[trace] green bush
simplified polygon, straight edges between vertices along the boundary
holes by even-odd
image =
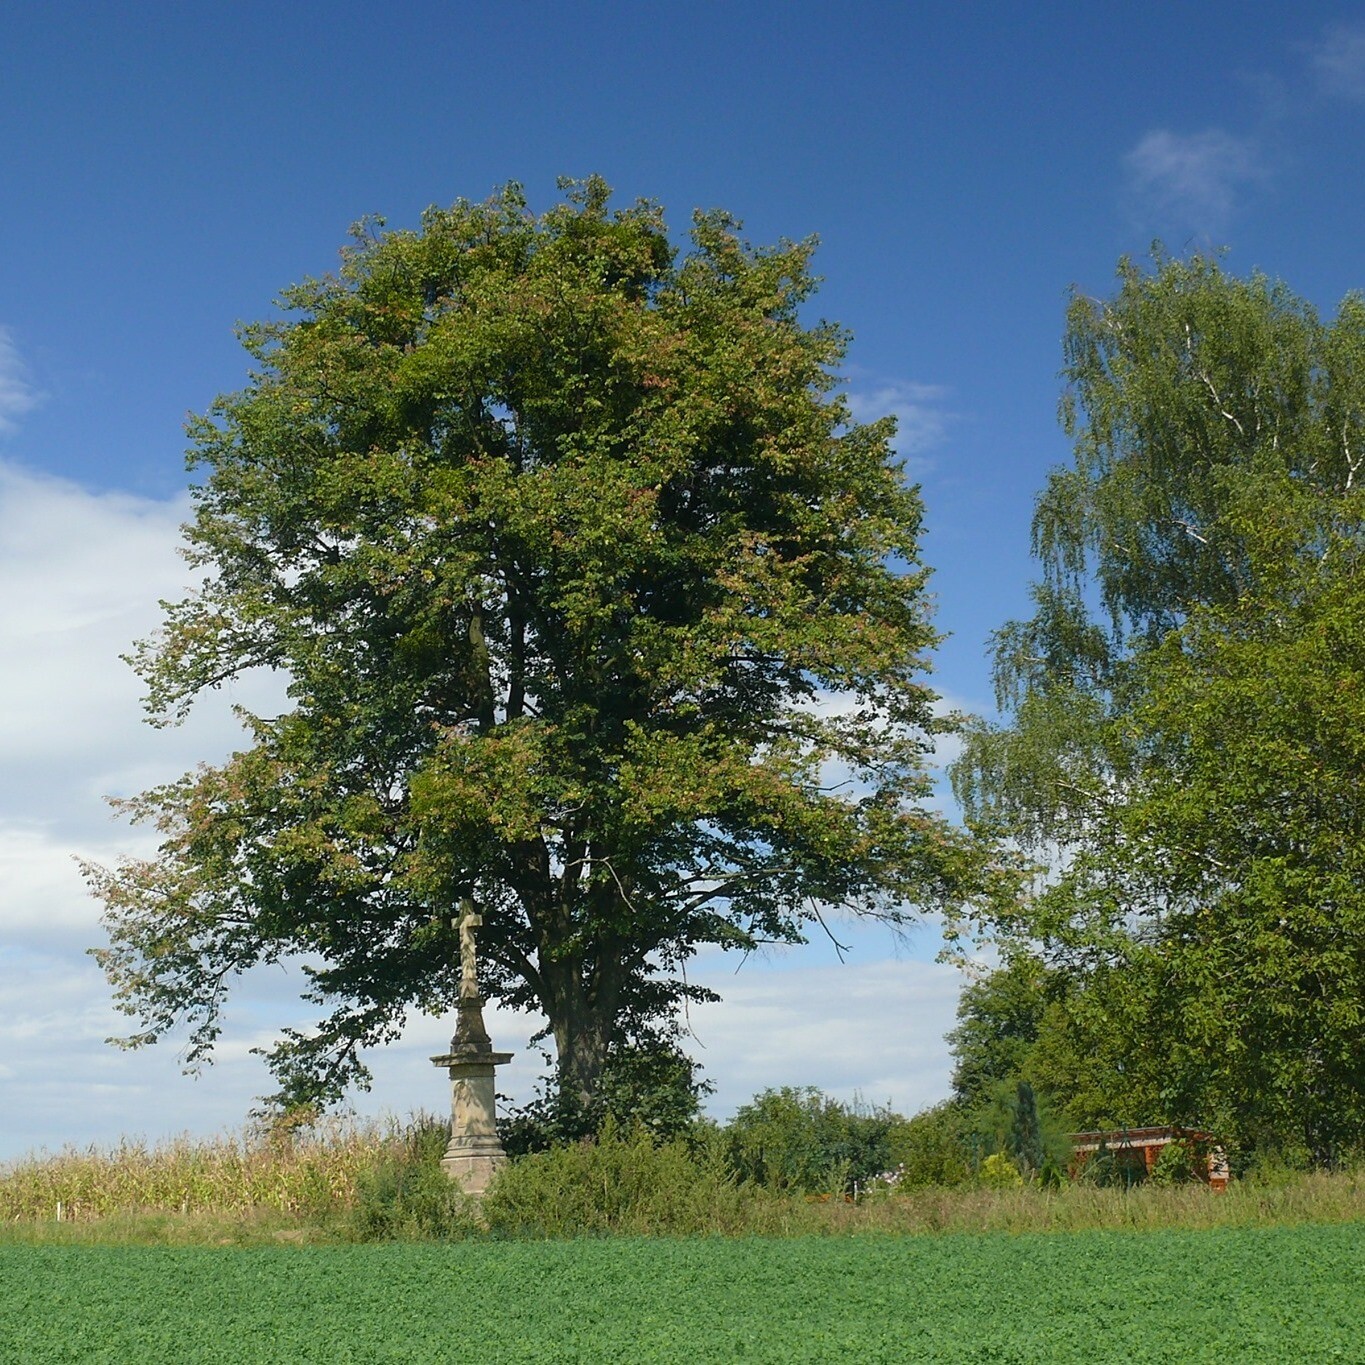
[[[902,1119],[892,1124],[888,1134],[890,1168],[895,1174],[895,1184],[901,1188],[960,1185],[970,1180],[973,1174],[972,1152],[967,1140],[967,1117],[959,1102],[950,1100],[925,1110],[909,1119]]]
[[[641,1122],[623,1131],[609,1115],[598,1137],[521,1157],[499,1171],[483,1201],[482,1213],[492,1233],[514,1237],[566,1237],[620,1233],[639,1235],[682,1235],[741,1231],[746,1226],[745,1209],[762,1195],[757,1190],[741,1189],[727,1167],[720,1147],[697,1156],[682,1137],[660,1142]]]
[[[1017,1188],[1023,1185],[1023,1177],[1014,1161],[1004,1153],[993,1153],[985,1158],[978,1174],[979,1182],[988,1189],[1004,1189]]]
[[[481,1228],[476,1205],[439,1165],[449,1139],[449,1123],[426,1115],[414,1121],[403,1135],[381,1151],[372,1167],[357,1179],[355,1203],[350,1213],[346,1231],[357,1241],[428,1240],[468,1236]]]
[[[610,1052],[593,1104],[585,1106],[575,1093],[561,1082],[557,1069],[541,1082],[534,1099],[499,1120],[499,1134],[509,1157],[541,1152],[596,1135],[609,1117],[622,1129],[640,1123],[658,1138],[666,1140],[685,1135],[699,1119],[702,1096],[713,1088],[698,1078],[696,1064],[671,1042],[657,1040],[641,1044],[617,1044]]]
[[[893,1167],[890,1133],[902,1119],[886,1110],[861,1111],[830,1099],[813,1087],[785,1087],[764,1091],[740,1109],[726,1129],[729,1164],[738,1179],[779,1191],[825,1193],[850,1191],[855,1183],[863,1184]]]
[[[1253,1184],[1270,1189],[1283,1189],[1295,1184],[1313,1167],[1312,1158],[1306,1147],[1266,1146],[1251,1153],[1239,1153],[1238,1174]]]
[[[1046,1170],[1050,1186],[1071,1163],[1072,1150],[1065,1126],[1036,1096],[1028,1081],[1017,1078],[996,1084],[987,1099],[963,1114],[962,1127],[964,1145],[974,1156],[973,1167],[978,1169],[981,1158],[991,1153],[1004,1153],[1012,1159],[1026,1179],[1040,1178]]]
[[[1159,1153],[1149,1178],[1154,1185],[1162,1187],[1188,1183],[1199,1179],[1207,1169],[1207,1157],[1200,1153],[1194,1144],[1184,1141],[1172,1141],[1163,1147]]]

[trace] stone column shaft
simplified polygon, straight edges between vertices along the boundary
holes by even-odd
[[[451,1083],[451,1139],[440,1165],[452,1179],[458,1180],[468,1194],[479,1196],[485,1192],[493,1174],[507,1159],[496,1129],[495,1068],[508,1062],[514,1054],[493,1051],[481,1017],[481,1001],[476,998],[461,1000],[457,1031],[448,1054],[431,1058],[435,1065],[447,1068]]]

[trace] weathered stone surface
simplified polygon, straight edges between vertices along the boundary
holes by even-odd
[[[507,1159],[497,1133],[495,1099],[495,1067],[508,1062],[513,1054],[457,1047],[458,1039],[453,1041],[451,1054],[431,1058],[434,1064],[446,1067],[451,1080],[451,1138],[441,1165],[448,1175],[460,1182],[468,1193],[478,1196],[484,1192],[493,1174]]]
[[[509,1062],[513,1053],[494,1052],[482,1018],[483,1001],[477,987],[474,931],[482,922],[467,898],[460,921],[462,978],[456,1028],[449,1053],[431,1059],[435,1065],[447,1068],[451,1083],[451,1138],[441,1165],[471,1196],[483,1195],[495,1171],[507,1160],[496,1130],[495,1067]]]

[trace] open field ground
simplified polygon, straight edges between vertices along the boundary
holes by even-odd
[[[315,1248],[123,1248],[11,1244],[0,1247],[0,1361],[342,1362],[495,1360],[500,1362],[659,1361],[1204,1361],[1365,1360],[1365,1227],[1344,1225],[1190,1232],[910,1237],[866,1236],[780,1239],[622,1239]]]

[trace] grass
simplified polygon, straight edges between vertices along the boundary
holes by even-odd
[[[683,1142],[655,1145],[644,1132],[607,1132],[601,1141],[522,1159],[504,1172],[478,1213],[454,1190],[436,1166],[445,1141],[441,1123],[423,1118],[408,1125],[336,1124],[301,1132],[256,1134],[199,1142],[184,1139],[154,1147],[137,1144],[30,1158],[0,1173],[0,1243],[236,1246],[485,1237],[552,1238],[616,1235],[789,1236],[817,1235],[1194,1230],[1365,1222],[1365,1173],[1303,1174],[1268,1182],[1242,1181],[1219,1195],[1200,1185],[1106,1189],[1077,1183],[1052,1192],[1036,1188],[994,1189],[967,1186],[884,1191],[851,1204],[836,1196],[820,1201],[735,1182],[718,1148],[693,1152]]]
[[[1199,1361],[1361,1360],[1359,1305],[1365,1298],[1365,1270],[1357,1227],[1309,1226],[1156,1233],[1085,1232],[1072,1235],[637,1239],[255,1249],[221,1252],[192,1248],[0,1247],[0,1361],[351,1362],[486,1360],[504,1362],[912,1361]]]
[[[1078,1182],[1053,1191],[1030,1188],[996,1190],[966,1187],[914,1190],[870,1200],[857,1208],[833,1207],[827,1215],[831,1229],[857,1230],[858,1225],[902,1233],[1047,1233],[1052,1232],[1198,1230],[1365,1222],[1365,1173],[1306,1173],[1276,1184],[1237,1182],[1221,1195],[1198,1183],[1170,1187],[1098,1188]]]
[[[718,1146],[656,1145],[640,1130],[524,1159],[507,1169],[477,1212],[435,1165],[445,1140],[438,1122],[363,1125],[36,1156],[0,1172],[0,1363],[62,1361],[590,1361],[1084,1361],[1362,1360],[1358,1304],[1365,1300],[1365,1179],[1360,1174],[1302,1175],[1236,1183],[1221,1196],[1202,1186],[918,1189],[879,1192],[856,1203],[786,1194],[735,1182]]]

